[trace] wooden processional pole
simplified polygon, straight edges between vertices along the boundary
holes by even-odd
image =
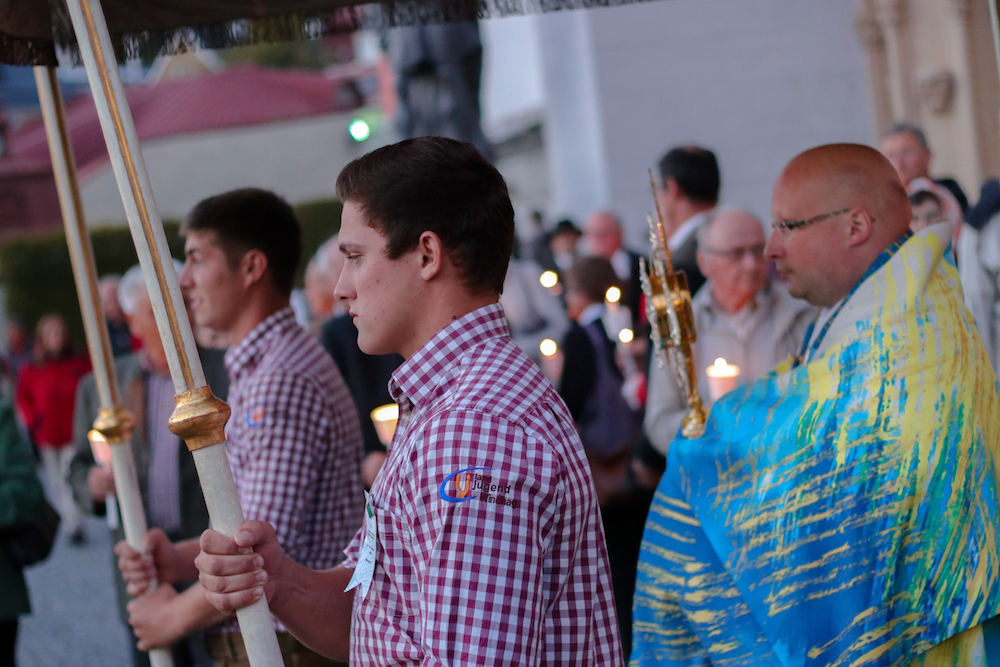
[[[987,0],[989,7],[994,45],[995,54],[998,70],[998,74],[1000,74],[1000,17],[998,17],[998,8],[997,4],[998,0]]]
[[[131,445],[131,428],[135,419],[122,407],[106,321],[101,314],[93,249],[86,227],[64,106],[55,69],[47,67],[35,67],[34,71],[64,224],[100,405],[99,415],[92,426],[108,442],[117,496],[127,543],[139,550],[147,525]],[[168,649],[161,648],[149,651],[151,667],[173,667],[172,656]],[[156,589],[155,581],[149,592]]]
[[[183,438],[193,455],[213,527],[224,534],[234,536],[244,518],[225,448],[225,426],[230,414],[229,406],[214,396],[207,385],[169,251],[117,65],[104,15],[99,0],[67,0],[68,7],[132,235],[175,387],[175,410],[170,419],[170,430]],[[254,667],[281,667],[283,663],[266,599],[262,597],[257,603],[236,612],[250,664]]]

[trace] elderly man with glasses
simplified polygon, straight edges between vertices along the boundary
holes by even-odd
[[[993,369],[962,296],[944,225],[935,225],[914,236],[910,230],[911,210],[906,193],[890,162],[870,147],[839,143],[812,149],[794,158],[780,175],[772,197],[773,232],[763,251],[787,281],[790,293],[820,308],[796,355],[757,381],[731,392],[713,404],[703,436],[675,439],[649,515],[636,584],[632,665],[824,665],[983,666],[1000,664],[1000,561],[998,481],[1000,406]]]
[[[808,302],[791,297],[785,287],[770,280],[764,254],[765,238],[761,222],[749,212],[729,208],[709,217],[697,230],[698,240],[697,262],[707,281],[692,301],[698,339],[695,349],[696,366],[701,372],[699,387],[707,406],[712,403],[706,371],[718,357],[740,368],[737,385],[747,384],[761,376],[796,351],[815,311]],[[687,406],[671,369],[653,364],[650,373],[645,427],[648,438],[656,450],[665,456],[687,412]]]

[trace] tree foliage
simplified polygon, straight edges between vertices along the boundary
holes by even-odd
[[[62,232],[43,235],[13,237],[0,246],[0,281],[6,297],[6,313],[22,321],[30,330],[45,313],[55,312],[62,314],[68,321],[75,340],[83,342],[83,327],[68,249]],[[92,229],[91,236],[98,275],[121,274],[137,263],[137,257],[128,226],[123,224]],[[339,230],[341,206],[338,200],[326,199],[303,203],[295,207],[302,227],[303,260],[300,267],[300,279],[305,264],[319,246]],[[183,262],[184,241],[179,234],[179,224],[175,221],[165,221],[164,226],[171,255]]]

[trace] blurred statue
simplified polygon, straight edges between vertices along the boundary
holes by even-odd
[[[480,92],[483,49],[477,22],[457,23],[390,28],[387,35],[387,52],[397,76],[397,93],[399,100],[397,127],[402,138],[436,135],[472,142],[487,159],[493,160],[493,148],[483,133],[481,126]]]

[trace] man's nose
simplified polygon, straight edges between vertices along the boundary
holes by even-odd
[[[781,256],[783,252],[782,235],[779,231],[775,230],[770,235],[765,245],[764,252],[764,257],[768,260],[773,260]]]
[[[346,300],[351,297],[350,296],[347,284],[344,275],[343,269],[334,288],[334,298],[339,301]]]
[[[189,263],[185,263],[177,277],[179,285],[182,289],[188,289],[191,285],[191,281],[189,273]]]

